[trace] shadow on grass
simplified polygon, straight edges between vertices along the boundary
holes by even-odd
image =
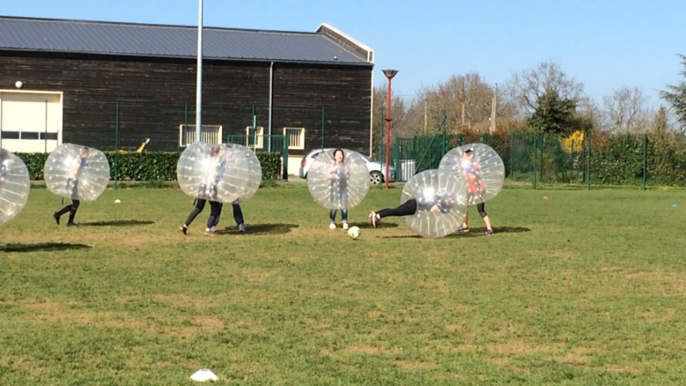
[[[377,225],[376,229],[391,228],[397,228],[399,225],[396,223],[382,222],[378,222]],[[352,223],[348,224],[352,227],[353,226],[357,226],[362,229],[375,229],[372,225],[367,222],[362,222],[358,223]]]
[[[154,224],[154,221],[144,220],[115,220],[111,221],[104,221],[96,222],[80,223],[77,225],[82,226],[128,226],[145,225],[149,225]]]
[[[460,233],[452,234],[445,237],[451,238],[474,237],[487,237],[486,233],[485,235],[486,228],[470,228],[470,231],[466,233]],[[530,232],[532,229],[521,227],[494,227],[494,236],[500,234],[515,233],[519,233]]]
[[[22,244],[17,243],[13,244],[7,244],[3,246],[0,246],[0,252],[27,252],[46,251],[44,252],[53,251],[62,251],[71,250],[86,249],[91,248],[91,246],[82,244],[60,243],[50,243],[28,244]]]
[[[470,228],[470,231],[466,233],[454,233],[443,237],[446,238],[454,238],[477,237],[487,237],[486,233],[485,235],[486,228]],[[532,229],[521,227],[494,227],[495,234],[490,236],[497,236],[498,234],[517,233],[530,232]],[[404,235],[400,236],[386,236],[380,238],[400,239],[411,238],[420,239],[425,238],[419,235]]]
[[[227,227],[216,232],[219,235],[251,235],[282,234],[289,233],[293,228],[297,228],[300,226],[296,224],[247,224],[246,227],[246,233],[239,232],[237,226]]]

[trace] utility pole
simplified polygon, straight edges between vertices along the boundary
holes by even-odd
[[[492,134],[495,132],[496,128],[496,122],[497,100],[497,85],[496,83],[493,95],[491,110],[491,115],[489,133]]]

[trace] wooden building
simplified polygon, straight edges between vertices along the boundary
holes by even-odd
[[[115,150],[117,130],[123,148],[131,148],[150,137],[149,150],[174,151],[192,141],[194,131],[197,65],[197,27],[9,17],[0,17],[0,146],[12,151],[49,152],[61,143],[77,143],[105,150]],[[208,141],[225,141],[228,135],[245,134],[256,122],[258,145],[270,146],[260,135],[289,133],[289,153],[298,156],[311,149],[322,147],[343,147],[370,154],[372,92],[373,84],[373,51],[331,26],[323,24],[314,32],[295,32],[214,28],[203,27],[203,74],[202,117],[204,138]]]

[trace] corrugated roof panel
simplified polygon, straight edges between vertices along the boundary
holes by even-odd
[[[0,49],[100,54],[175,57],[191,58],[196,56],[197,28],[185,26],[170,26],[82,21],[0,17]],[[205,27],[203,31],[203,52],[205,58],[224,59],[322,62],[371,65],[361,58],[346,50],[321,34],[314,33],[224,29]]]

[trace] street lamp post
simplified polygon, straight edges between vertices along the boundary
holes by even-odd
[[[203,44],[202,40],[203,36],[203,0],[199,0],[198,13],[197,49],[197,68],[196,91],[196,142],[200,142],[202,137],[202,72],[203,50]]]
[[[389,164],[390,162],[390,138],[391,116],[391,81],[394,76],[398,73],[398,70],[390,69],[382,70],[388,81],[387,105],[386,108],[386,164],[385,187],[389,188],[390,168]]]

